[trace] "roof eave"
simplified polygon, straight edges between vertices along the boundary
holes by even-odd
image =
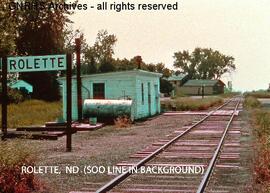
[[[157,77],[162,77],[162,74],[160,73],[145,71],[144,70],[136,69],[137,70],[121,71],[114,72],[100,73],[86,75],[82,75],[81,78],[88,78],[98,76],[103,76],[117,74],[124,74],[129,73],[136,74],[149,75]],[[65,77],[61,77],[57,79],[60,81],[64,80],[67,78]],[[76,77],[77,76],[73,76],[72,79],[75,79]]]

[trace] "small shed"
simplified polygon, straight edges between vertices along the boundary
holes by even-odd
[[[168,78],[167,80],[172,84],[174,88],[178,88],[183,85],[186,81],[187,79],[187,75],[185,74],[181,73],[177,75],[175,74],[171,75],[173,76],[168,77]]]
[[[19,90],[27,94],[29,94],[33,93],[33,86],[27,82],[23,80],[16,80],[18,81],[11,82],[7,85],[11,88]]]
[[[125,99],[132,100],[131,115],[134,120],[143,118],[155,115],[160,113],[160,78],[162,74],[145,71],[137,69],[135,70],[103,73],[87,75],[82,75],[82,101],[85,101],[87,99],[105,99],[118,100]],[[78,119],[77,97],[77,89],[76,77],[73,77],[72,82],[72,117],[73,121]],[[66,83],[65,78],[59,78],[59,82],[62,84],[63,110],[63,116],[66,121]]]
[[[188,80],[184,85],[180,87],[180,91],[185,94],[188,95],[200,95],[202,94],[203,86],[204,88],[204,94],[207,95],[211,95],[220,94],[224,93],[224,88],[225,84],[220,80],[208,80],[200,79],[202,80],[197,80],[193,79],[195,80]]]

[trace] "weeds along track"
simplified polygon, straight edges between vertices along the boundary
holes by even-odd
[[[176,172],[165,172],[160,169],[161,173],[141,172],[126,172],[119,175],[96,191],[97,193],[108,192],[182,192],[186,193],[193,192],[235,192],[230,184],[230,177],[240,166],[239,160],[240,156],[240,125],[237,116],[242,107],[242,98],[238,97],[228,101],[192,125],[183,127],[178,129],[169,135],[164,139],[152,144],[145,149],[130,156],[130,160],[119,163],[118,166],[133,166],[140,169],[149,167],[172,168],[178,168]],[[226,178],[220,182],[219,177]]]

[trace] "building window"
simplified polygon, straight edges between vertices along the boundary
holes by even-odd
[[[105,99],[105,84],[103,83],[93,83],[93,98],[96,99]]]
[[[142,98],[142,105],[144,105],[144,86],[142,82],[141,85],[141,92],[142,96],[141,94]]]

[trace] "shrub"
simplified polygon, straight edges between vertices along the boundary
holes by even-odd
[[[254,163],[255,163],[254,168],[254,178],[256,183],[261,185],[260,190],[260,192],[269,192],[269,188],[270,178],[270,164],[269,166],[270,160],[270,112],[268,111],[263,110],[259,109],[257,109],[253,111],[253,117],[252,122],[255,128],[255,132],[257,140],[256,147],[256,155]]]
[[[252,96],[248,96],[245,98],[244,105],[246,108],[257,108],[261,107],[261,104],[258,99]]]
[[[17,104],[24,101],[25,99],[24,94],[19,91],[15,89],[8,88],[8,103],[15,103]],[[0,99],[0,103],[2,103],[2,96]]]
[[[15,89],[8,89],[8,103],[13,103],[17,104],[24,101],[25,99],[24,95],[19,91]]]
[[[33,174],[27,174],[21,173],[21,167],[24,165],[30,166],[34,166],[35,159],[33,156],[33,151],[28,147],[24,147],[21,143],[17,142],[7,143],[9,142],[0,142],[0,149],[1,147],[0,156],[0,192],[11,193],[29,193],[34,191],[38,191],[42,189],[42,187],[40,183]]]
[[[266,111],[256,111],[255,113],[254,111],[255,120],[256,130],[255,130],[258,137],[260,137],[270,135],[270,113]]]
[[[246,97],[251,96],[257,98],[270,98],[270,92],[264,91],[255,91],[251,92],[245,93],[245,96],[248,96]]]
[[[132,123],[131,119],[127,116],[119,116],[121,117],[117,117],[114,121],[116,127],[119,128],[125,128],[130,127]]]
[[[256,162],[255,160],[256,165],[254,166],[255,174],[255,179],[256,183],[258,183],[263,184],[267,182],[268,184],[270,181],[270,164],[269,166],[270,160],[270,155],[269,140],[270,139],[265,136],[260,138],[260,144],[257,151],[258,155],[256,157]]]
[[[169,81],[165,79],[161,78],[160,79],[160,89],[161,93],[163,93],[167,95],[171,94],[170,93],[173,89],[173,87]]]
[[[189,110],[193,111],[198,110],[205,110],[209,108],[222,103],[223,101],[221,98],[217,97],[212,97],[201,99],[196,99],[185,97],[181,98],[177,98],[174,100],[162,101],[161,105],[163,109],[163,110],[172,111],[176,110],[179,111],[185,111]]]

